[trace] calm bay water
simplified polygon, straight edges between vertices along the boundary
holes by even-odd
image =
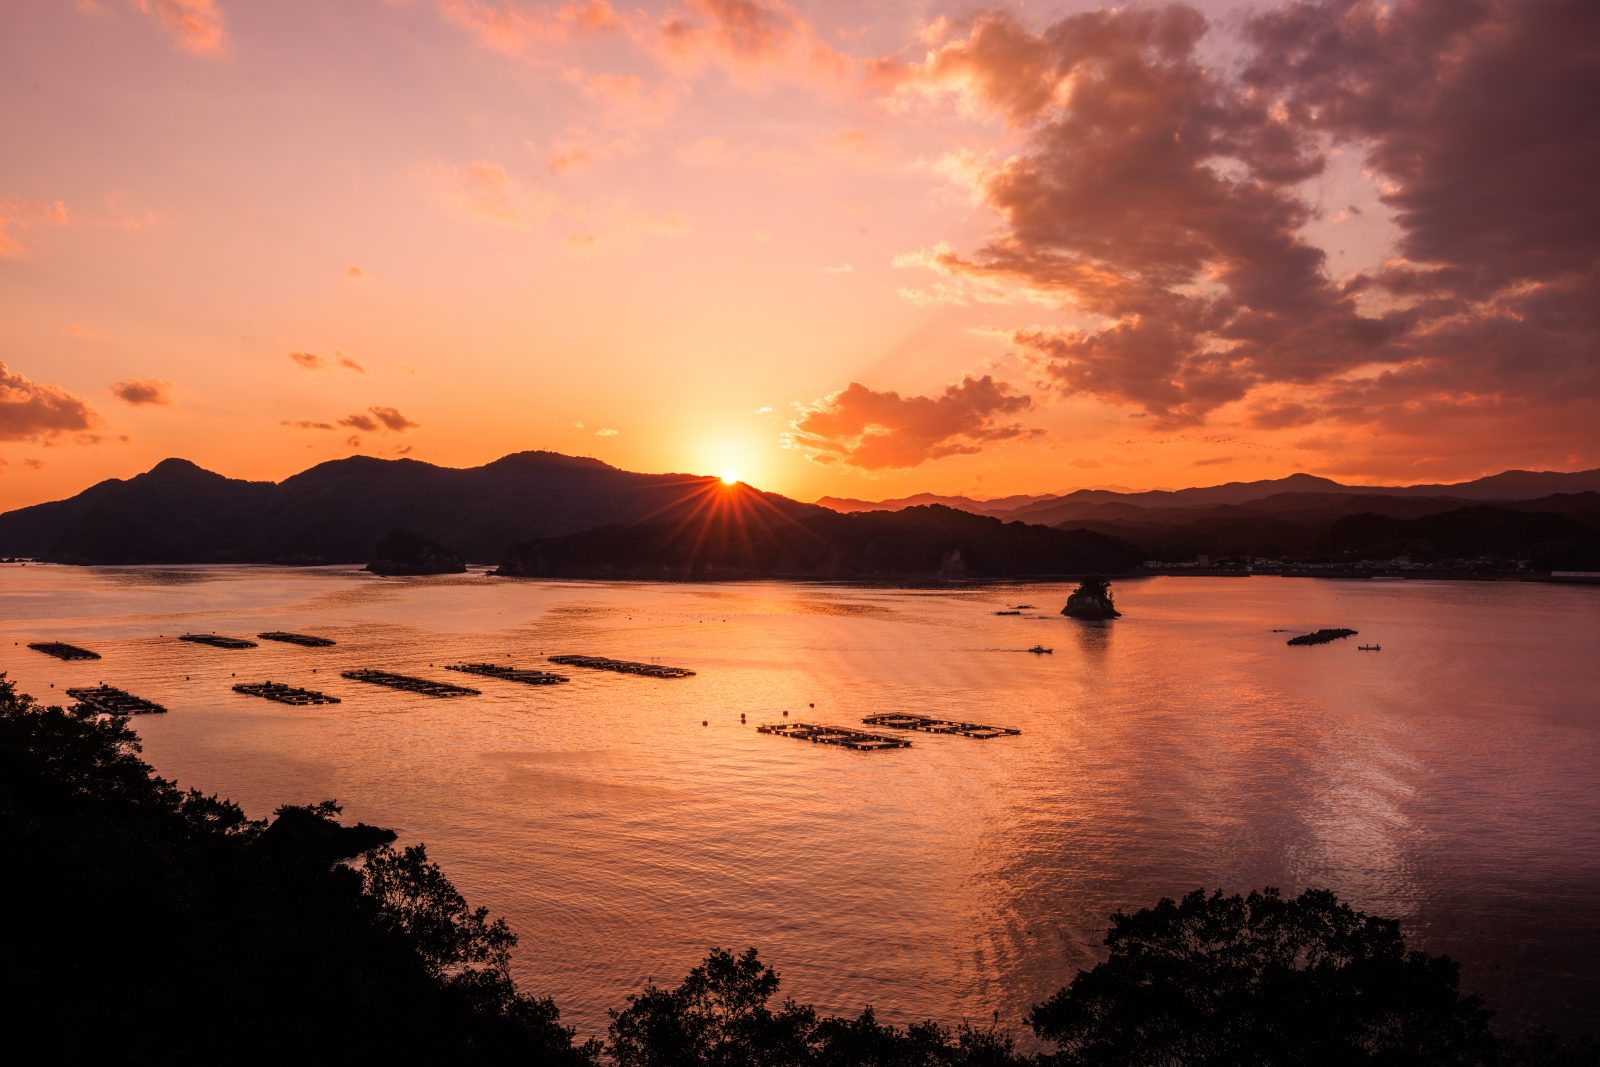
[[[1109,913],[1200,887],[1327,886],[1362,908],[1402,919],[1417,945],[1462,959],[1465,983],[1511,1017],[1573,1028],[1600,1016],[1600,590],[1520,584],[1160,578],[1118,586],[1125,619],[1086,625],[1057,616],[1067,590],[1054,584],[931,591],[766,583],[707,586],[514,582],[479,575],[382,581],[348,569],[188,568],[0,567],[0,669],[45,701],[67,686],[105,681],[169,705],[171,714],[135,719],[149,761],[181,784],[228,796],[259,817],[279,805],[337,797],[349,817],[398,828],[405,843],[423,841],[469,899],[507,917],[521,937],[516,973],[527,991],[552,995],[581,1034],[603,1032],[606,1012],[647,979],[672,984],[712,946],[754,947],[785,976],[785,994],[844,1012],[872,1002],[885,1018],[1019,1022],[1028,1009],[1096,960]],[[911,750],[858,754],[755,733],[787,709],[792,720],[851,725],[875,711],[907,711],[1018,727],[1022,736],[987,741],[916,735]],[[691,680],[660,680],[569,669],[569,685],[535,688],[444,672],[444,663],[483,658],[530,666],[563,651],[657,661],[698,670]],[[339,670],[375,666],[473,685],[484,695],[445,702],[344,681]],[[233,653],[174,641],[189,629],[249,636],[273,628],[335,637],[330,650],[273,645]],[[298,710],[231,693],[231,682],[271,678],[340,695],[342,705]],[[1288,649],[1286,632],[1349,625],[1383,652],[1357,652],[1354,641]],[[24,647],[39,638],[79,642],[105,655],[98,663],[59,663]],[[1033,604],[1020,618],[992,612]]]

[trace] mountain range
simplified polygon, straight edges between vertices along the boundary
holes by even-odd
[[[1600,469],[1575,472],[1510,470],[1462,483],[1397,486],[1350,485],[1307,473],[1295,473],[1282,478],[1171,490],[1129,491],[1082,489],[1066,493],[984,499],[927,494],[877,501],[823,496],[817,504],[841,512],[897,510],[907,506],[936,503],[980,514],[1049,525],[1090,513],[1085,509],[1107,504],[1124,504],[1142,508],[1171,508],[1249,504],[1285,494],[1312,494],[1352,497],[1446,498],[1459,501],[1491,502],[1528,500],[1558,494],[1600,492]]]
[[[1143,560],[1183,562],[1208,557],[1340,560],[1394,556],[1532,559],[1551,567],[1600,567],[1600,470],[1569,473],[1510,471],[1465,483],[1395,487],[1349,485],[1303,473],[1271,480],[1139,493],[1100,489],[982,501],[929,494],[878,502],[825,498],[828,508],[704,476],[632,473],[593,459],[526,451],[463,470],[414,461],[355,457],[323,463],[277,483],[234,480],[171,458],[135,478],[104,480],[73,497],[0,514],[0,555],[79,564],[228,563],[354,563],[371,561],[381,538],[407,530],[473,562],[499,562],[501,574],[539,576],[685,577],[775,576],[848,578],[997,577],[1133,570]]]
[[[1186,565],[1200,559],[1255,558],[1331,563],[1411,557],[1424,561],[1479,559],[1526,561],[1535,569],[1600,569],[1600,469],[1568,473],[1513,470],[1463,483],[1398,486],[1351,486],[1305,473],[1283,478],[1182,489],[1133,492],[1086,490],[1016,501],[1014,497],[985,501],[945,497],[946,504],[1004,520],[1095,532],[1139,545],[1146,560]],[[824,499],[854,513],[901,506],[902,499],[878,502]]]
[[[469,560],[501,563],[501,573],[662,577],[995,577],[1128,569],[1138,564],[1139,548],[1113,537],[996,520],[940,506],[853,517],[713,477],[626,472],[593,459],[524,451],[466,470],[413,461],[354,457],[320,464],[278,483],[234,480],[174,458],[132,478],[106,480],[71,498],[0,514],[0,555],[76,564],[278,563],[313,564],[372,562],[397,531]]]

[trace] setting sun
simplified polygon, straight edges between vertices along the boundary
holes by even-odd
[[[740,480],[739,474],[735,471],[727,470],[720,474],[720,480],[726,486],[732,486],[738,484]]]

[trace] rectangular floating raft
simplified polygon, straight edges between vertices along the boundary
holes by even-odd
[[[869,751],[912,747],[910,740],[900,737],[885,736],[847,728],[796,722],[763,724],[757,727],[758,732],[851,749],[858,751]]]
[[[868,716],[862,720],[866,724],[900,730],[916,731],[940,734],[952,734],[978,739],[990,739],[1003,736],[1018,736],[1022,731],[1015,729],[949,720],[945,720],[907,713],[888,713]]]
[[[486,663],[459,663],[445,667],[450,670],[532,685],[546,685],[564,683],[570,679],[562,675],[551,672],[530,669],[523,669]]]
[[[548,656],[549,661],[563,665],[661,678],[681,678],[694,676],[694,670],[647,663],[611,659],[606,657],[575,655]]]
[[[163,706],[116,688],[102,685],[97,687],[66,689],[67,695],[82,705],[102,714],[120,715],[164,713],[168,710]]]
[[[259,647],[257,642],[236,638],[211,634],[184,634],[179,636],[179,640],[224,649],[236,650]]]
[[[335,704],[341,703],[340,698],[311,690],[289,686],[284,684],[267,681],[259,683],[239,683],[232,687],[234,691],[290,705],[301,706]]]
[[[34,650],[62,660],[97,660],[101,658],[100,654],[80,647],[65,643],[64,642],[30,642],[28,647]]]
[[[272,641],[297,645],[304,647],[328,647],[337,644],[331,639],[322,637],[291,632],[274,631],[256,634],[258,638]]]
[[[480,695],[480,691],[476,689],[373,669],[359,669],[342,672],[344,678],[392,688],[437,698],[451,698],[463,696]]]

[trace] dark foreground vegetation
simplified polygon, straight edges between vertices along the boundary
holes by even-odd
[[[855,1017],[828,1016],[778,996],[779,978],[755,956],[715,950],[674,989],[647,987],[613,1013],[608,1043],[576,1043],[551,1002],[519,994],[508,975],[512,931],[466,903],[420,846],[396,850],[390,830],[339,825],[334,803],[281,808],[270,821],[250,820],[232,803],[177,788],[152,773],[124,719],[40,706],[0,677],[0,844],[9,863],[1,888],[0,1018],[9,1046],[49,1062],[500,1062],[671,1067],[1047,1067],[1055,1065],[1211,1065],[1334,1064],[1569,1065],[1600,1063],[1594,1046],[1539,1034],[1514,1042],[1495,1035],[1480,1001],[1460,993],[1453,961],[1408,950],[1395,922],[1359,914],[1322,890],[1287,899],[1270,890],[1245,897],[1198,893],[1113,919],[1106,960],[1033,1009],[1028,1021],[1048,1051],[1025,1055],[998,1029],[879,1023],[870,1008]]]

